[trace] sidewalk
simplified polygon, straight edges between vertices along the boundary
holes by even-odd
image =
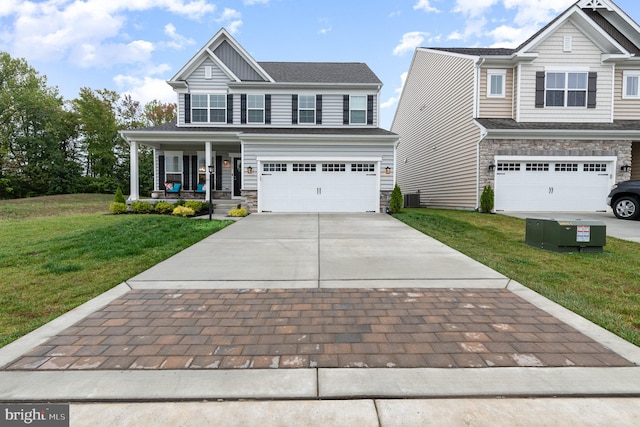
[[[315,417],[304,425],[378,425],[421,425],[427,420],[473,420],[472,425],[500,425],[489,414],[503,414],[503,425],[512,425],[518,414],[530,414],[535,426],[543,413],[564,425],[586,425],[599,417],[631,425],[640,413],[640,349],[503,276],[386,215],[251,215],[0,350],[0,402],[49,401],[71,402],[72,420],[87,420],[99,412],[101,421],[147,419],[175,416],[219,417],[221,412],[234,414],[235,424],[298,424],[302,413]],[[257,399],[261,402],[196,403],[214,400]],[[165,404],[159,413],[157,404],[134,401],[195,401]],[[84,404],[99,401],[124,403]]]

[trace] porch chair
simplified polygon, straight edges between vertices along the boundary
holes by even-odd
[[[177,197],[180,198],[181,184],[182,183],[165,182],[164,185],[164,194],[166,198],[169,194],[177,194]]]
[[[194,191],[195,195],[203,195],[201,196],[204,200],[205,197],[206,191],[205,185],[207,185],[203,183],[199,183]]]

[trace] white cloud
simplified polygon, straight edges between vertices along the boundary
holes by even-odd
[[[402,38],[400,44],[395,47],[393,51],[394,55],[400,56],[406,53],[414,50],[421,45],[425,38],[429,33],[416,31],[416,32],[405,33]]]
[[[268,4],[269,2],[269,0],[244,0],[244,4],[249,6],[259,4]]]
[[[454,7],[453,12],[460,13],[472,17],[476,17],[480,16],[489,8],[496,4],[500,0],[456,0],[456,3]]]
[[[238,32],[240,27],[243,23],[241,19],[241,13],[234,9],[229,8],[225,8],[221,16],[215,20],[218,24],[219,23],[225,27],[229,33],[234,34]]]
[[[165,43],[166,46],[177,50],[180,50],[187,46],[195,44],[195,42],[193,39],[185,37],[177,33],[175,26],[170,23],[164,26],[164,33],[172,40]]]
[[[402,93],[407,78],[408,72],[403,72],[400,77],[401,82],[400,87],[394,89],[394,95],[380,105],[381,109],[391,108],[396,105]]]
[[[165,103],[177,101],[175,91],[162,79],[146,76],[141,78],[132,76],[122,75],[118,75],[113,79],[121,95],[129,94],[133,99],[138,101],[143,105],[155,99]]]
[[[440,11],[436,8],[430,5],[430,0],[418,0],[418,1],[413,7],[414,10],[423,10],[426,12],[438,12]]]
[[[389,18],[394,18],[401,15],[401,10],[397,10],[397,11],[392,12],[389,14]]]
[[[330,24],[329,19],[325,18],[320,18],[319,21],[322,26],[323,27],[319,30],[319,34],[324,35],[332,31],[332,27]]]

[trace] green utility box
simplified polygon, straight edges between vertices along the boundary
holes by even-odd
[[[544,219],[526,218],[526,244],[532,246],[556,252],[602,252],[603,248],[606,244],[606,227],[604,223],[600,221],[596,221],[556,219]]]

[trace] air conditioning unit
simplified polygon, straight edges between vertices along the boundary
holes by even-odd
[[[404,197],[404,207],[407,208],[416,208],[420,207],[420,195],[421,194],[418,193],[414,194],[405,194]]]

